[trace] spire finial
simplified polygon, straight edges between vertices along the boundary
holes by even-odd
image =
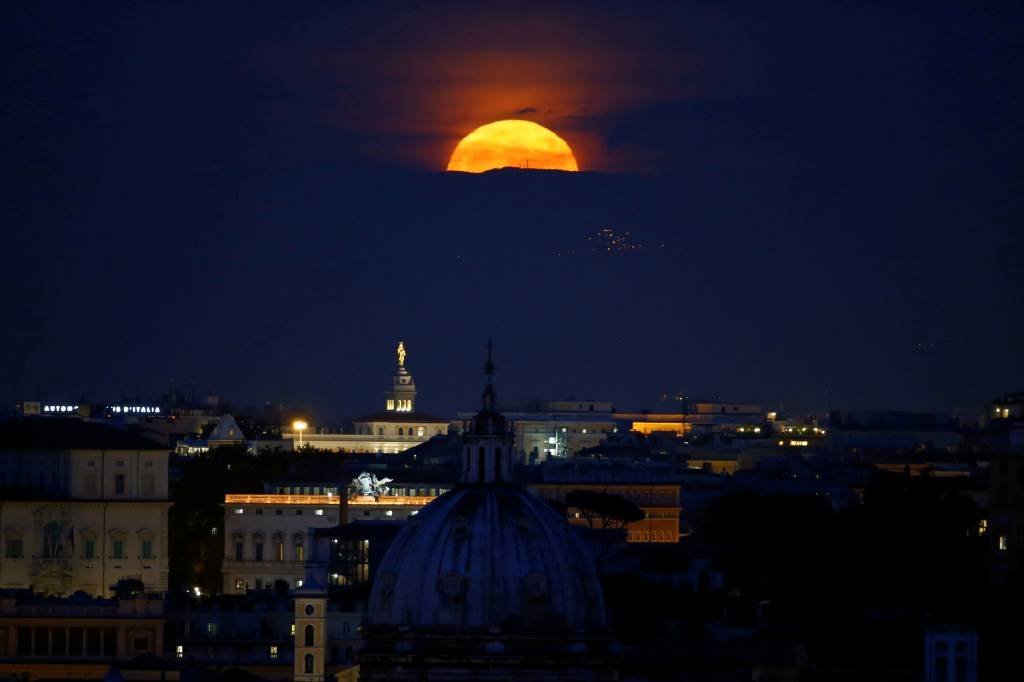
[[[491,339],[489,337],[487,348],[487,361],[484,367],[484,372],[487,377],[488,382],[490,382],[496,370],[492,358],[493,344]]]

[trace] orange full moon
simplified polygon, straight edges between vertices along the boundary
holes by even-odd
[[[578,171],[578,164],[570,147],[562,138],[547,128],[531,121],[510,119],[493,122],[479,127],[463,138],[455,148],[448,163],[447,170],[479,173],[489,170],[508,167]]]

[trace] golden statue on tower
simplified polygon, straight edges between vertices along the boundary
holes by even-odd
[[[403,341],[399,341],[398,345],[397,350],[398,361],[399,367],[404,367],[405,358],[407,353],[406,352]]]

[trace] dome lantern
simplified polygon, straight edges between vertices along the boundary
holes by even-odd
[[[495,370],[493,359],[493,344],[488,340],[487,361],[483,367],[487,380],[482,396],[481,408],[471,421],[469,426],[463,433],[464,446],[463,450],[461,483],[469,484],[490,484],[511,482],[513,477],[514,435],[511,425],[498,411],[496,393],[493,386],[493,377]]]

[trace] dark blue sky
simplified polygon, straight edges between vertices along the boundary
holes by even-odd
[[[582,4],[421,3],[396,12],[324,2],[300,9],[279,6],[157,7],[142,3],[42,4],[5,10],[2,46],[3,230],[0,277],[5,304],[0,400],[154,397],[173,379],[245,404],[287,399],[329,419],[377,409],[392,368],[394,342],[404,338],[424,409],[445,413],[476,404],[485,338],[495,337],[503,398],[586,397],[655,408],[666,391],[761,402],[799,411],[867,407],[977,412],[996,393],[1024,388],[1021,171],[1024,70],[1021,8],[875,3],[719,4],[711,8],[664,3]],[[509,116],[536,119],[569,140],[587,173],[441,174],[457,139],[477,125]],[[604,228],[630,232],[640,251],[591,254],[587,237]]]

